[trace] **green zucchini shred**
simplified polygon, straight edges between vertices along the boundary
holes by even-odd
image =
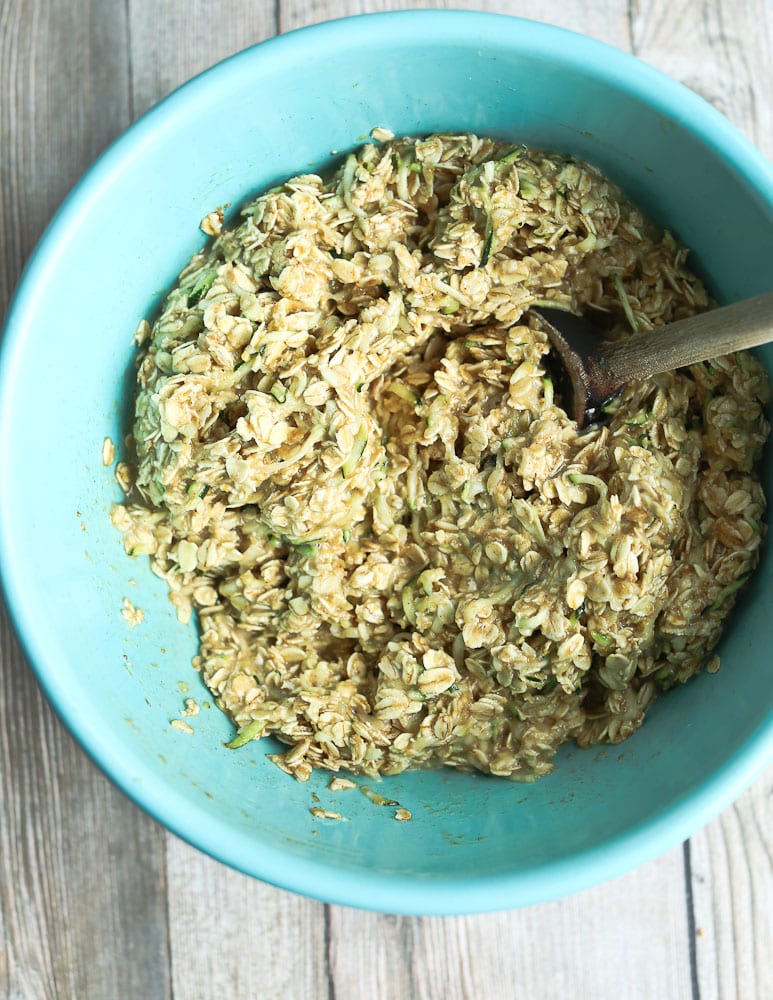
[[[479,267],[485,267],[489,260],[493,243],[494,233],[494,228],[493,221],[490,215],[486,216],[486,224],[484,238],[484,244]]]
[[[519,159],[522,157],[525,151],[524,147],[517,147],[504,155],[495,161],[495,170],[498,175],[502,174]]]
[[[387,386],[387,390],[416,406],[422,406],[421,398],[408,386],[401,382],[392,382]]]
[[[368,431],[366,426],[363,422],[360,426],[355,436],[351,451],[344,462],[341,468],[341,473],[344,478],[348,478],[353,472],[364,452],[368,441]]]
[[[601,408],[601,411],[608,416],[614,415],[621,405],[621,401],[619,397],[613,397],[605,402]]]
[[[524,199],[531,200],[535,198],[539,195],[540,191],[539,187],[535,182],[534,178],[523,174],[519,170],[519,196]]]
[[[415,578],[405,585],[401,592],[401,602],[404,614],[406,619],[410,625],[415,626],[417,621],[416,617],[414,588],[416,580]]]
[[[224,744],[227,749],[237,749],[245,745],[255,739],[260,737],[265,727],[265,723],[263,719],[254,720],[241,729],[231,741]]]
[[[707,610],[712,611],[716,611],[724,602],[728,597],[742,588],[747,583],[751,576],[751,572],[743,575],[724,587],[716,599],[712,603]]]
[[[187,301],[188,308],[194,307],[212,286],[217,276],[217,269],[213,268],[208,268],[201,272],[195,283],[188,292]]]

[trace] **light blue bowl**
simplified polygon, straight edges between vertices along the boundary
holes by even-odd
[[[773,170],[728,122],[692,93],[636,60],[598,43],[545,25],[491,15],[423,11],[356,18],[307,29],[245,51],[188,84],[149,113],[103,156],[67,200],[30,261],[9,316],[0,372],[0,554],[8,604],[31,661],[53,705],[92,757],[133,799],[166,826],[214,857],[269,882],[321,899],[387,911],[430,914],[493,910],[549,900],[619,874],[678,843],[736,797],[769,760],[773,737],[770,613],[773,569],[769,550],[721,648],[721,673],[701,677],[657,704],[640,733],[620,747],[563,753],[555,773],[531,787],[448,771],[408,774],[385,781],[386,792],[412,811],[413,822],[399,823],[356,792],[330,793],[325,773],[299,785],[266,761],[267,743],[254,743],[237,752],[222,748],[233,730],[217,709],[201,710],[191,737],[169,727],[181,711],[184,684],[201,703],[208,698],[189,662],[196,649],[195,629],[178,626],[164,589],[143,560],[129,560],[107,518],[118,488],[99,458],[105,434],[119,441],[131,372],[131,334],[202,240],[197,221],[218,204],[235,203],[282,177],[326,164],[333,150],[348,151],[378,124],[402,133],[470,129],[582,155],[600,165],[652,214],[695,249],[695,259],[718,298],[728,300],[770,290],[773,243]],[[311,817],[312,793],[351,822],[324,822]],[[146,612],[143,624],[130,630],[120,615],[124,596]]]

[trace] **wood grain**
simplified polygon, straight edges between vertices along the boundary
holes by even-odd
[[[749,792],[690,840],[690,862],[695,932],[695,965],[701,1000],[736,997],[765,998],[773,996],[773,964],[770,959],[770,943],[773,939],[773,859],[771,855],[773,823],[773,772],[772,768]]]
[[[0,0],[0,269],[0,313],[4,309],[25,260],[60,200],[101,150],[126,127],[129,121],[125,8],[122,0],[78,0],[55,5],[43,0]]]
[[[691,924],[695,938],[691,947],[695,994],[702,999],[773,996],[773,972],[768,945],[773,936],[771,877],[771,829],[770,798],[773,779],[769,774],[725,813],[692,837],[685,853],[689,866]],[[773,154],[773,65],[769,56],[773,46],[773,8],[767,0],[749,0],[743,5],[727,0],[637,0],[632,4],[631,33],[633,51],[646,61],[685,83],[720,110],[770,158]]]
[[[442,1000],[446,998],[496,998],[514,996],[552,1000],[590,996],[627,1000],[646,996],[662,998],[689,996],[690,986],[681,848],[674,850],[651,865],[576,896],[526,910],[482,916],[416,919],[362,914],[335,906],[331,913],[331,974],[336,1000],[359,1000],[363,995],[376,1000]]]
[[[386,0],[297,0],[280,0],[279,6],[281,30],[285,31],[335,17],[392,10],[466,8],[545,21],[573,30],[580,31],[624,49],[628,44],[629,19],[625,3],[615,0],[511,0],[482,0],[476,3],[455,2],[451,0],[400,0],[393,2]]]
[[[367,914],[302,899],[229,871],[160,829],[111,786],[67,736],[40,694],[0,612],[0,998],[14,1000],[232,997],[442,1000],[589,995],[605,1000],[771,997],[770,774],[688,844],[614,882],[546,906],[488,916],[418,919]],[[274,33],[333,17],[384,9],[454,6],[441,0],[395,3],[380,0],[75,0],[53,4],[46,0],[0,1],[0,314],[32,246],[64,194],[96,154],[136,116],[188,78],[220,59]],[[482,0],[465,6],[541,19],[587,33],[635,53],[691,86],[722,110],[768,154],[772,156],[773,8],[767,0],[597,0]]]
[[[767,157],[773,157],[773,105],[769,97],[773,91],[773,7],[768,0],[671,0],[633,0],[629,4],[631,11],[631,38],[633,51],[641,58],[684,83],[714,105],[753,141]]]
[[[623,1000],[642,998],[642,983],[658,998],[689,996],[690,974],[681,848],[675,849],[653,864],[575,897],[522,911],[473,917],[413,918],[365,913],[342,907],[329,907],[259,884],[208,859],[172,837],[168,843],[169,907],[175,1000],[207,1000],[208,996],[232,996],[258,981],[266,995],[296,998],[335,996],[336,1000],[437,1000],[507,997],[517,982],[520,996],[562,1000],[568,995],[595,995]]]
[[[272,0],[194,0],[129,0],[129,53],[131,73],[131,105],[134,116],[138,116],[177,87],[212,65],[230,55],[277,33],[277,4]]]
[[[171,954],[173,959],[173,993],[175,1000],[210,1000],[221,997],[311,998],[328,996],[325,908],[322,904],[257,882],[202,855],[171,835],[167,844]]]
[[[0,996],[17,1000],[47,1000],[60,997],[166,997],[169,972],[163,832],[108,782],[59,724],[35,684],[2,614],[0,618],[0,660],[2,667],[0,698],[0,911],[2,915],[2,948],[0,962]]]

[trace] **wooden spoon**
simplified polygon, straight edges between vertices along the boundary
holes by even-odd
[[[708,311],[662,327],[637,333],[618,341],[605,341],[600,330],[586,319],[560,309],[540,307],[528,310],[541,321],[551,343],[557,370],[557,387],[565,411],[582,427],[588,421],[598,420],[603,405],[619,393],[628,382],[689,365],[773,341],[773,293],[768,293],[732,305]]]

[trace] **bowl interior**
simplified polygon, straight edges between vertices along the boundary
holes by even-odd
[[[299,785],[268,762],[266,741],[233,752],[222,748],[233,729],[216,708],[202,708],[191,736],[171,728],[186,696],[211,702],[189,661],[196,650],[195,629],[178,625],[163,584],[151,574],[145,559],[128,559],[107,515],[120,492],[100,457],[104,436],[120,442],[132,372],[132,334],[203,240],[197,222],[217,205],[237,206],[257,190],[295,172],[319,169],[381,125],[401,134],[470,130],[582,155],[600,166],[653,216],[689,244],[715,296],[728,300],[768,290],[773,213],[773,181],[768,166],[726,122],[688,92],[618,52],[545,25],[483,15],[436,13],[365,18],[308,29],[241,54],[187,86],[149,114],[106,154],[66,203],[31,262],[8,320],[0,392],[0,549],[9,604],[32,661],[52,701],[90,753],[127,792],[172,829],[225,861],[269,881],[329,900],[402,912],[460,912],[511,906],[550,898],[611,876],[677,842],[732,798],[762,765],[763,746],[770,746],[773,682],[766,636],[773,571],[769,550],[721,648],[723,670],[700,678],[658,703],[640,732],[621,747],[562,753],[556,773],[529,787],[450,771],[411,773],[386,780],[384,789],[414,814],[403,824],[356,792],[329,792],[325,773]],[[313,794],[350,821],[332,822],[312,818]],[[143,624],[130,629],[120,614],[124,597],[145,611]],[[773,474],[768,461],[765,485],[770,496]],[[773,370],[773,348],[760,352]]]

